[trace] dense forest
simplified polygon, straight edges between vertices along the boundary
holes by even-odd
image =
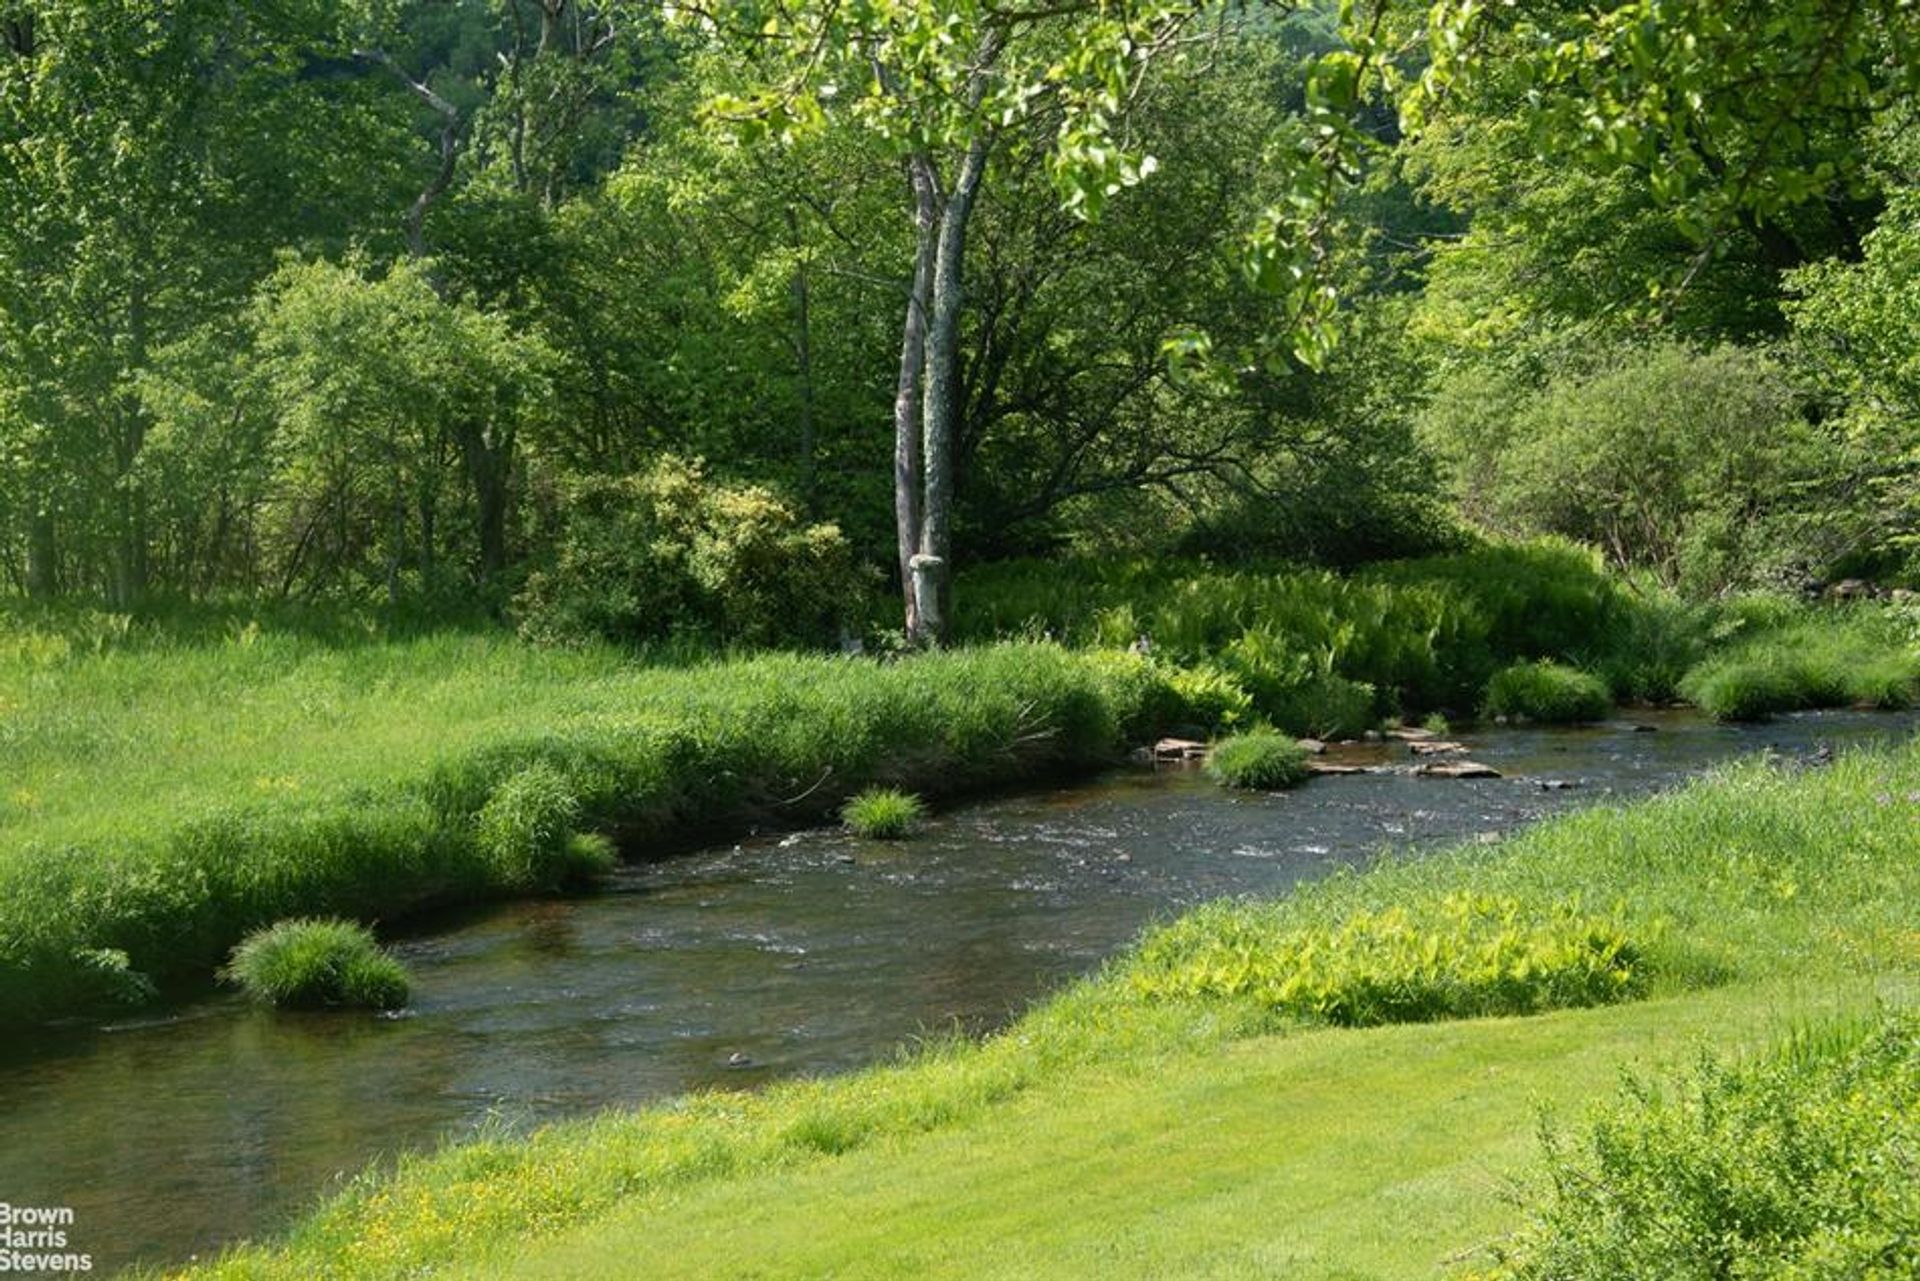
[[[10,2],[0,6],[0,574],[10,593],[132,610],[232,597],[508,618],[532,636],[830,641],[867,624],[884,583],[906,588],[908,633],[944,633],[950,566],[1029,554],[1267,556],[1337,566],[1452,547],[1481,534],[1559,534],[1598,546],[1619,566],[1690,593],[1910,575],[1920,232],[1911,88],[1917,20],[1900,4],[1481,6],[729,3],[712,7],[558,0]]]

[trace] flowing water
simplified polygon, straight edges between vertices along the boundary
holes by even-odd
[[[1505,777],[1474,781],[1412,777],[1407,747],[1388,743],[1347,754],[1388,771],[1320,779],[1283,795],[1226,794],[1189,769],[1129,770],[1065,790],[982,803],[941,816],[920,839],[897,845],[863,842],[829,830],[769,837],[622,872],[604,894],[525,903],[439,922],[396,946],[415,978],[415,1002],[403,1016],[273,1013],[221,996],[160,1019],[40,1035],[0,1061],[0,1201],[73,1207],[72,1248],[93,1253],[97,1269],[181,1259],[279,1226],[366,1163],[497,1123],[520,1126],[704,1087],[733,1088],[871,1063],[926,1029],[986,1029],[1115,952],[1152,920],[1214,896],[1272,892],[1389,847],[1410,853],[1513,828],[1551,813],[1665,786],[1718,760],[1771,747],[1792,756],[1911,732],[1915,718],[1861,713],[1806,714],[1755,727],[1716,726],[1692,715],[1661,713],[1580,731],[1496,729],[1464,735],[1473,756]]]

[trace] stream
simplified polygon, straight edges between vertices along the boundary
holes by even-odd
[[[1449,780],[1411,776],[1404,743],[1349,748],[1336,757],[1390,771],[1320,779],[1282,795],[1225,793],[1192,768],[1128,768],[1067,789],[994,800],[941,814],[916,841],[867,843],[828,829],[765,837],[621,871],[595,896],[519,903],[440,919],[401,936],[394,947],[414,976],[414,1004],[399,1016],[273,1013],[226,994],[140,1021],[39,1033],[0,1056],[0,1201],[74,1208],[69,1240],[104,1272],[135,1263],[170,1264],[282,1226],[367,1163],[490,1127],[516,1128],[701,1088],[739,1088],[870,1064],[927,1029],[985,1031],[1119,950],[1149,922],[1218,895],[1269,894],[1390,847],[1405,855],[1520,826],[1557,812],[1666,787],[1716,761],[1769,748],[1791,756],[1909,734],[1920,720],[1908,714],[1808,713],[1753,726],[1719,726],[1690,713],[1646,712],[1604,726],[1570,730],[1488,728],[1459,736],[1501,779]]]

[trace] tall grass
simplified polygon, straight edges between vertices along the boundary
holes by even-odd
[[[1512,717],[1550,724],[1567,724],[1596,721],[1604,718],[1612,706],[1612,696],[1604,680],[1579,670],[1548,661],[1517,664],[1497,672],[1488,684],[1484,708],[1489,715]]]
[[[1869,607],[1796,622],[1757,636],[1703,662],[1687,674],[1680,687],[1687,698],[1720,719],[1757,720],[1777,712],[1854,705],[1897,709],[1912,705],[1920,691],[1920,648],[1901,635],[1886,616]]]
[[[498,637],[445,635],[352,645],[244,631],[217,645],[14,655],[0,669],[0,1024],[66,1014],[138,989],[138,975],[166,984],[204,979],[241,934],[282,917],[313,914],[388,921],[427,905],[548,889],[604,863],[605,849],[580,836],[606,834],[628,849],[749,822],[817,819],[865,784],[906,786],[937,796],[1108,762],[1169,702],[1162,680],[1143,660],[1036,645],[990,647],[893,663],[773,656],[671,668],[641,667],[614,651],[541,652]]]

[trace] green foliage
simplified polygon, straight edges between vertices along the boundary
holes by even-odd
[[[288,260],[262,287],[252,315],[257,347],[252,380],[277,421],[273,451],[285,464],[265,481],[275,497],[269,536],[275,544],[299,542],[311,507],[337,503],[329,562],[318,582],[354,573],[384,585],[389,599],[435,591],[447,526],[457,520],[467,536],[460,550],[477,565],[482,586],[492,588],[506,567],[511,481],[529,436],[537,435],[551,414],[556,354],[539,335],[519,332],[508,314],[445,295],[426,269],[408,262],[376,274],[364,266]],[[369,545],[344,540],[341,530],[359,530]],[[447,499],[462,493],[470,497],[461,511]],[[197,417],[174,426],[187,431]]]
[[[1593,173],[1637,175],[1655,201],[1673,210],[1679,226],[1699,245],[1753,223],[1792,225],[1804,209],[1855,197],[1866,183],[1865,157],[1847,147],[1860,123],[1913,90],[1920,26],[1901,6],[1828,7],[1817,0],[1741,0],[1729,5],[1671,10],[1639,0],[1584,6],[1490,7],[1448,0],[1431,7],[1433,61],[1409,107],[1410,122],[1424,121],[1431,106],[1445,113],[1453,98],[1491,92],[1518,106],[1535,151],[1567,158]]]
[[[1172,668],[1166,674],[1166,682],[1179,707],[1179,719],[1206,732],[1237,727],[1250,719],[1254,705],[1254,698],[1234,674],[1207,662],[1190,668]]]
[[[1767,632],[1708,659],[1690,671],[1679,686],[1683,696],[1721,720],[1757,720],[1780,711],[1856,705],[1886,708],[1911,707],[1920,691],[1920,656],[1911,642],[1894,632],[1888,619],[1870,610],[1806,621]]]
[[[537,762],[503,780],[476,816],[477,838],[481,852],[489,862],[492,877],[503,886],[520,890],[554,888],[570,869],[571,839],[580,816],[580,802],[565,777],[547,762]]]
[[[1910,1276],[1920,1269],[1920,1181],[1912,1177],[1920,1136],[1920,1026],[1911,1014],[1886,1014],[1874,1026],[1815,1029],[1767,1055],[1741,1063],[1705,1058],[1675,1081],[1630,1080],[1620,1099],[1597,1111],[1577,1134],[1555,1129],[1547,1134],[1548,1180],[1529,1208],[1529,1221],[1491,1276],[1511,1279],[1657,1277],[1688,1281],[1727,1277],[1841,1278]]]
[[[1389,712],[1416,713],[1441,707],[1471,709],[1495,670],[1518,659],[1553,657],[1588,664],[1619,652],[1641,604],[1601,570],[1594,554],[1562,543],[1546,542],[1379,565],[1347,577],[1276,564],[1223,568],[1183,561],[1006,563],[966,574],[959,585],[962,634],[975,637],[1045,632],[1073,643],[1124,645],[1145,634],[1157,657],[1225,671],[1252,699],[1252,711],[1293,732],[1337,736],[1355,735]]]
[[[823,644],[855,611],[863,588],[848,546],[834,525],[805,523],[793,507],[761,486],[729,486],[710,480],[702,464],[664,457],[645,473],[622,478],[584,477],[569,484],[564,495],[565,521],[551,568],[534,573],[517,603],[522,632],[535,640],[570,643],[599,639],[630,643],[687,634],[734,645]]]
[[[1607,684],[1599,678],[1562,664],[1543,661],[1510,666],[1496,673],[1487,688],[1484,706],[1485,714],[1556,724],[1587,722],[1601,720],[1612,710],[1613,700]]]
[[[250,934],[236,946],[223,975],[258,1001],[289,1008],[357,1007],[385,1010],[403,1006],[410,988],[402,965],[380,948],[369,929],[344,919],[287,919]]]
[[[315,914],[390,921],[424,908],[575,882],[610,863],[609,843],[577,833],[615,833],[626,847],[754,822],[772,809],[795,822],[828,815],[848,792],[868,784],[908,787],[932,798],[1104,764],[1151,732],[1173,702],[1154,664],[1129,654],[1073,654],[1049,645],[992,647],[886,663],[792,656],[650,668],[609,647],[541,650],[494,636],[431,635],[400,641],[333,642],[244,628],[229,639],[0,660],[0,774],[0,1023],[14,1026],[108,1003],[142,975],[164,985],[206,977],[246,932],[284,917]]]
[[[1293,737],[1271,730],[1254,730],[1224,739],[1212,746],[1207,759],[1207,773],[1223,786],[1246,790],[1275,790],[1293,786],[1307,779],[1309,754]]]
[[[857,794],[848,800],[841,810],[842,820],[848,829],[856,835],[870,839],[897,840],[910,835],[924,818],[925,807],[916,795],[894,788],[871,788]]]
[[[1726,347],[1701,354],[1670,343],[1644,351],[1624,350],[1596,370],[1559,376],[1510,407],[1444,407],[1428,414],[1429,437],[1453,462],[1468,503],[1498,528],[1521,534],[1551,533],[1599,545],[1617,567],[1647,570],[1668,586],[1700,598],[1755,581],[1802,578],[1849,545],[1856,531],[1845,516],[1850,460],[1841,442],[1806,419],[1801,394],[1778,364],[1753,351]],[[1484,418],[1503,411],[1514,416],[1489,428]]]
[[[1436,900],[1360,913],[1331,924],[1288,929],[1268,910],[1229,903],[1205,908],[1146,938],[1125,970],[1130,989],[1149,999],[1248,999],[1274,1013],[1347,1026],[1528,1013],[1609,1003],[1639,995],[1646,985],[1642,954],[1618,918],[1586,913],[1577,902],[1541,906],[1508,897],[1453,892]]]

